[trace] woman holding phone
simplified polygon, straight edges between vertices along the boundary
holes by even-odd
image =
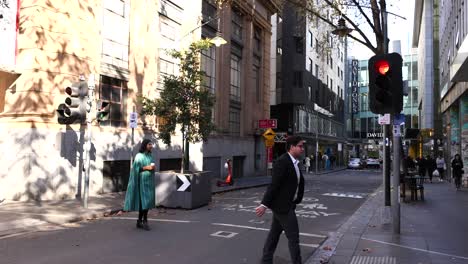
[[[153,144],[149,139],[144,139],[141,145],[139,152],[135,157],[130,174],[124,205],[124,211],[140,211],[136,225],[137,228],[141,228],[148,231],[150,230],[147,219],[148,219],[148,210],[155,207],[155,190],[154,175],[155,165],[152,154]]]

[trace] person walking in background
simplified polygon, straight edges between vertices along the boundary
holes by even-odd
[[[124,205],[124,211],[140,211],[136,225],[137,228],[141,228],[149,231],[150,229],[148,222],[148,213],[149,209],[155,208],[155,189],[154,176],[155,164],[152,155],[153,143],[148,139],[144,139],[141,144],[139,152],[135,157],[130,174]]]
[[[445,172],[446,166],[445,161],[441,153],[437,158],[436,161],[437,169],[439,173],[440,181],[443,181],[445,176]]]
[[[418,171],[420,176],[423,177],[426,175],[426,160],[423,155],[422,157],[421,155],[417,161],[418,167]]]
[[[310,165],[311,160],[307,155],[304,160],[304,164],[306,173],[309,173],[309,171],[311,164]]]
[[[273,211],[273,220],[263,249],[262,264],[273,264],[273,256],[281,234],[283,230],[288,240],[289,251],[291,258],[293,264],[302,264],[302,259],[299,244],[299,228],[295,208],[302,200],[304,192],[304,178],[298,167],[299,163],[298,159],[304,151],[304,142],[299,136],[291,136],[286,139],[287,150],[288,152],[282,155],[275,164],[273,170],[272,180],[265,193],[261,203],[256,209],[256,213],[258,217],[262,217],[268,207]]]
[[[427,171],[429,175],[430,182],[432,183],[433,175],[433,174],[437,167],[436,162],[432,156],[428,155],[427,156],[426,165]]]
[[[451,164],[452,170],[452,174],[455,181],[455,185],[458,191],[459,188],[460,190],[461,184],[461,179],[464,172],[462,169],[463,169],[463,162],[459,154],[456,154]]]

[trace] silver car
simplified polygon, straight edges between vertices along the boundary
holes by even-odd
[[[348,163],[348,168],[353,169],[359,169],[363,168],[363,163],[360,158],[351,158]]]

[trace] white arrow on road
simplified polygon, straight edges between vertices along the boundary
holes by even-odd
[[[178,191],[185,191],[189,188],[191,184],[188,178],[186,177],[188,176],[182,175],[177,175],[178,179],[180,179],[181,182],[182,180],[182,185],[176,190]]]

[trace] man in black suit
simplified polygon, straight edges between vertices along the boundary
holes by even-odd
[[[304,190],[304,178],[298,166],[299,162],[299,157],[304,153],[304,142],[299,136],[289,136],[286,141],[288,152],[282,155],[275,163],[273,170],[272,182],[268,187],[262,201],[261,205],[256,208],[256,215],[262,217],[268,207],[273,211],[273,218],[270,230],[264,246],[262,260],[262,264],[269,264],[273,263],[273,255],[278,243],[280,235],[283,229],[288,240],[288,244],[291,258],[293,264],[301,264],[302,262],[299,244],[299,227],[295,211],[296,205],[302,201]]]

